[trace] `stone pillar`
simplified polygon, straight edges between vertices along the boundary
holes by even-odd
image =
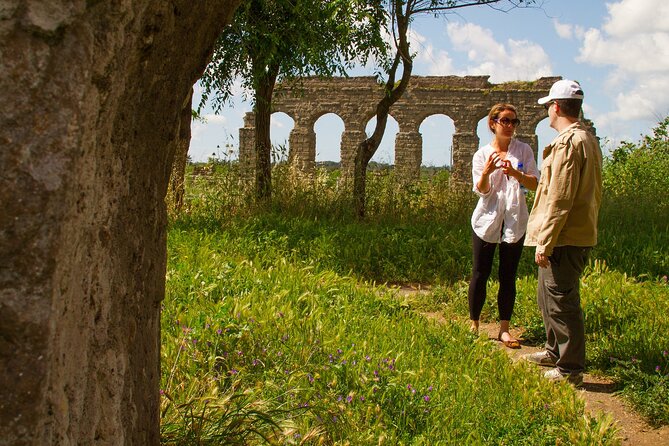
[[[538,147],[538,138],[536,134],[532,133],[516,133],[516,139],[525,143],[529,144],[533,151],[535,156],[535,160],[537,159]]]
[[[358,145],[367,138],[367,136],[364,130],[349,130],[347,125],[343,133],[342,131],[340,154],[342,175],[343,177],[352,178],[354,171],[355,156]]]
[[[416,131],[398,132],[395,141],[395,171],[398,177],[404,180],[416,180],[420,178],[420,168],[422,160],[422,136],[420,132]]]
[[[452,173],[455,179],[466,182],[471,180],[471,174],[472,160],[474,153],[478,150],[479,144],[479,139],[476,133],[462,133],[456,132],[453,136],[452,154],[453,158]]]
[[[305,126],[296,121],[294,129],[290,131],[289,144],[291,166],[297,171],[307,175],[312,175],[315,168],[316,144],[316,135],[312,128]]]
[[[247,179],[253,179],[255,175],[255,161],[256,157],[255,152],[255,116],[253,112],[247,112],[244,117],[244,127],[239,129],[239,163],[242,176]]]

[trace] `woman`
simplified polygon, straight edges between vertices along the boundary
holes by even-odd
[[[478,332],[480,315],[486,298],[486,284],[491,273],[495,248],[500,245],[498,278],[499,282],[498,305],[500,324],[498,338],[507,348],[520,348],[519,341],[509,334],[509,324],[516,297],[516,274],[522,251],[528,216],[528,211],[523,188],[536,190],[539,175],[531,146],[514,139],[516,127],[520,124],[514,105],[506,104],[495,104],[488,114],[488,126],[494,136],[492,142],[480,148],[474,155],[472,164],[473,190],[480,197],[471,219],[473,234],[473,270],[468,294],[471,328],[473,332]]]

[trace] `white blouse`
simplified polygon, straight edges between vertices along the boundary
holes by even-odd
[[[474,155],[472,163],[473,191],[480,197],[471,219],[471,225],[477,236],[486,242],[493,243],[505,242],[510,243],[518,242],[525,234],[529,215],[524,192],[515,178],[506,176],[501,169],[497,169],[489,175],[490,188],[487,193],[483,193],[476,188],[487,160],[494,151],[493,145],[489,144],[480,148]],[[535,176],[539,180],[539,174],[531,147],[525,143],[512,139],[508,149],[506,160],[510,161],[513,167],[517,169],[519,162],[523,164],[523,170],[526,174]]]

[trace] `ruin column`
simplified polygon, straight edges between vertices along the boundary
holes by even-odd
[[[362,125],[356,125],[345,123],[345,129],[341,136],[340,155],[342,176],[352,178],[355,164],[355,156],[358,145],[367,138],[367,136]]]
[[[244,117],[244,127],[239,129],[239,160],[240,170],[243,178],[248,179],[253,179],[255,175],[255,116],[253,112],[247,112]]]
[[[289,157],[291,166],[299,172],[308,175],[313,174],[315,167],[316,145],[316,136],[312,126],[308,126],[296,119],[294,128],[290,133],[289,139],[290,153]]]
[[[452,170],[453,178],[462,181],[469,181],[471,175],[472,159],[479,146],[479,138],[475,132],[465,133],[461,133],[456,131],[456,132],[453,136],[452,152],[453,160]]]
[[[423,142],[421,133],[415,130],[406,132],[398,132],[395,141],[395,170],[398,177],[404,180],[416,180],[420,178],[420,168],[422,160],[422,146]]]
[[[533,151],[535,155],[535,159],[537,159],[538,147],[538,136],[534,133],[516,133],[516,139],[525,143],[529,144]]]

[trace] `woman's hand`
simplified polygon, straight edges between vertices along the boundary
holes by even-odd
[[[489,157],[485,164],[483,168],[482,174],[476,186],[481,193],[486,194],[490,189],[490,184],[489,177],[491,173],[498,169],[510,164],[510,162],[506,160],[503,160],[497,152],[493,152]]]
[[[505,160],[502,168],[504,173],[507,177],[507,178],[510,176],[515,178],[520,181],[520,177],[522,176],[522,172],[514,168],[510,162]]]
[[[505,161],[505,165],[502,167],[503,171],[507,176],[507,178],[510,176],[515,178],[520,184],[530,190],[536,190],[537,188],[538,181],[536,177],[532,175],[527,174],[521,171],[514,168],[510,162]]]
[[[507,165],[511,164],[507,161],[502,159],[497,152],[493,152],[489,157],[484,166],[482,174],[488,176],[498,168],[502,168]]]

